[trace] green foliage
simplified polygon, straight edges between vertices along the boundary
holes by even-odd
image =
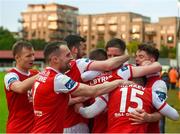
[[[167,46],[163,45],[161,45],[160,49],[159,53],[160,51],[160,57],[163,58],[168,58],[168,51],[169,51]]]
[[[99,40],[97,43],[96,48],[100,48],[104,49],[105,47],[105,41],[103,40]]]
[[[169,51],[168,57],[174,59],[176,58],[176,48],[170,48]]]
[[[130,56],[134,56],[138,48],[138,45],[141,43],[137,41],[133,41],[129,42],[129,44],[127,45],[127,49]]]
[[[175,59],[176,57],[176,48],[168,48],[168,46],[162,45],[161,46],[159,53],[160,51],[160,57],[163,58],[171,58]]]
[[[45,40],[41,39],[34,39],[30,40],[30,41],[33,46],[35,50],[43,50],[45,45],[46,45],[46,44]]]
[[[11,50],[13,45],[16,41],[16,40],[11,33],[12,32],[7,31],[9,30],[2,28],[4,27],[0,27],[0,50]]]

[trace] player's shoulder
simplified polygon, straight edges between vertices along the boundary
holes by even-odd
[[[29,71],[31,75],[35,75],[39,73],[40,71],[36,69],[30,69]]]

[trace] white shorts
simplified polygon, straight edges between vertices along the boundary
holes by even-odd
[[[87,124],[85,123],[79,123],[73,126],[68,128],[64,128],[63,133],[89,133],[89,129]]]

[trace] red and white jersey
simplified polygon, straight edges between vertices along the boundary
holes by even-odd
[[[13,92],[11,89],[11,84],[16,81],[22,81],[38,73],[38,71],[34,70],[30,70],[29,73],[25,73],[21,71],[16,68],[13,68],[6,74],[4,78],[5,90],[8,107],[9,113],[7,123],[6,132],[9,133],[29,133],[31,130],[33,126],[34,120],[33,108],[32,101],[32,95],[30,89],[28,92],[20,94],[20,93]]]
[[[34,84],[32,94],[33,92],[33,102],[35,118],[35,123],[32,132],[39,133],[45,133],[43,132],[50,133],[54,132],[53,133],[57,132],[62,133],[63,131],[64,120],[68,105],[69,97],[69,93],[73,92],[78,86],[80,84],[76,82],[69,77],[60,73],[52,68],[48,67],[44,71],[40,73],[36,79]]]
[[[103,83],[106,81],[111,81],[117,79],[129,80],[132,79],[132,67],[129,63],[129,65],[126,65],[114,70],[109,72],[105,72],[91,71],[84,72],[81,76],[81,77],[83,81],[84,82],[90,85],[95,85]]]
[[[109,92],[108,111],[108,128],[107,132],[110,133],[143,133],[147,132],[147,124],[131,125],[132,122],[129,119],[129,113],[134,111],[135,108],[144,109],[146,112],[151,113],[151,109],[153,109],[155,105],[156,109],[157,109],[161,110],[166,104],[165,102],[160,100],[152,90],[152,89],[145,88],[139,85],[130,85],[128,86],[122,86],[119,88],[118,88],[110,93]]]
[[[127,80],[132,78],[132,72],[131,65],[128,65],[124,66],[111,72],[103,73],[97,73],[95,70],[94,72],[92,71],[84,72],[86,73],[83,77],[86,82],[87,79],[94,78],[94,79],[88,82],[89,85],[95,85],[103,83],[106,81],[111,81],[117,79],[122,79]],[[105,133],[107,128],[107,110],[106,108],[103,112],[96,116],[95,115],[94,122],[92,132],[95,133]],[[101,98],[106,104],[107,102],[107,97],[106,99],[103,95],[98,98]],[[95,75],[99,75],[97,76],[95,77]],[[86,75],[88,76],[86,77],[85,75]]]
[[[160,74],[158,73],[154,73],[156,74],[149,75],[147,76],[147,80],[146,87],[148,88],[152,88],[153,91],[157,93],[159,97],[162,101],[167,99],[167,88],[166,84],[162,79],[161,81]],[[148,124],[148,131],[146,132],[153,133],[160,133],[159,125],[159,121],[155,122],[153,122]],[[153,110],[152,112],[156,112],[158,110],[154,109]]]
[[[72,60],[70,64],[71,65],[71,69],[67,72],[66,73],[67,77],[68,76],[75,81],[80,82],[82,82],[81,75],[83,72],[87,71],[90,65],[93,61],[92,61],[87,58],[83,58],[76,60]],[[68,106],[67,115],[66,113],[65,119],[64,128],[68,128],[73,126],[77,124],[82,122],[87,123],[88,121],[88,120],[84,118],[79,114],[74,111],[74,105],[70,105],[72,106]]]

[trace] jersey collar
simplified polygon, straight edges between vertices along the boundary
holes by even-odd
[[[30,72],[28,70],[28,73],[22,71],[15,67],[14,69],[21,74],[26,76],[30,76]]]
[[[51,70],[57,73],[61,73],[59,71],[51,67],[46,67],[46,69]]]

